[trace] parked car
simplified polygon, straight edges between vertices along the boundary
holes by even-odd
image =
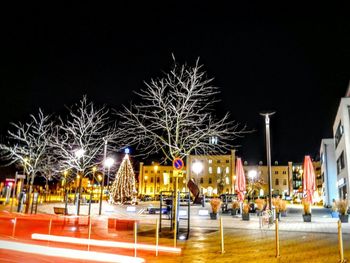
[[[149,195],[145,195],[143,196],[142,196],[140,200],[143,201],[153,201],[153,197]]]

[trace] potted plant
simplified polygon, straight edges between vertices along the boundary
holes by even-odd
[[[272,204],[275,209],[275,211],[276,219],[280,220],[281,218],[281,209],[280,211],[281,205],[281,200],[278,196],[277,198],[272,198]]]
[[[343,224],[348,222],[348,213],[347,215],[348,207],[348,200],[341,199],[336,202],[336,206],[339,214],[339,218]]]
[[[263,199],[262,199],[259,198],[255,200],[256,207],[257,209],[256,208],[257,212],[257,216],[260,216],[261,214],[264,209],[265,204],[265,200]]]
[[[282,217],[286,217],[287,215],[287,209],[286,202],[285,200],[281,200],[280,205],[280,212]]]
[[[303,207],[303,218],[304,222],[311,222],[311,206],[310,202],[304,199],[302,203]]]
[[[210,200],[210,204],[212,209],[212,212],[210,214],[210,218],[214,220],[217,219],[217,213],[219,212],[221,204],[221,199],[217,198],[214,198]]]
[[[339,218],[339,215],[335,200],[333,198],[333,203],[331,209],[331,217],[334,218]]]
[[[231,215],[236,215],[237,213],[238,208],[239,210],[239,202],[237,200],[233,200],[232,203]]]
[[[242,220],[247,221],[251,220],[250,219],[249,214],[250,207],[248,203],[244,203],[242,209]]]

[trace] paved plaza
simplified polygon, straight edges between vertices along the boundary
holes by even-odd
[[[330,210],[320,207],[313,207],[312,214],[312,223],[305,223],[302,219],[300,205],[289,205],[287,216],[282,218],[279,224],[280,236],[280,258],[275,258],[275,230],[274,225],[269,228],[260,229],[259,219],[255,214],[251,214],[250,221],[243,221],[239,215],[233,216],[226,214],[221,214],[224,231],[224,247],[225,253],[221,253],[219,225],[220,220],[211,220],[209,215],[199,215],[201,210],[209,210],[209,203],[204,208],[200,206],[191,206],[190,220],[191,224],[190,238],[186,240],[179,240],[177,245],[183,250],[180,256],[161,252],[157,258],[154,253],[141,253],[138,255],[148,262],[279,262],[339,262],[337,227],[337,219],[330,216]],[[159,214],[148,214],[147,208],[157,206],[157,202],[148,202],[137,205],[135,211],[129,212],[127,206],[115,206],[103,203],[102,216],[98,216],[98,204],[92,204],[91,215],[97,220],[106,220],[111,217],[139,219],[139,242],[149,242],[154,243],[154,231],[156,219],[159,218]],[[17,252],[11,253],[11,261],[8,261],[8,253],[0,249],[0,262],[22,262],[24,255],[28,262],[92,262],[90,261],[67,261],[55,258],[26,254]],[[342,223],[345,258],[350,258],[350,223]],[[64,203],[52,203],[38,206],[38,213],[51,216],[54,206],[64,206]],[[167,236],[161,233],[160,245],[173,246],[171,236]],[[85,205],[81,207],[81,213],[87,215],[89,206]],[[69,213],[74,214],[76,208],[72,205],[68,206]],[[163,225],[166,229],[169,224],[169,220],[164,220]],[[4,214],[9,207],[1,206]],[[132,251],[127,251],[126,255],[133,255]],[[128,237],[132,243],[132,232]],[[184,210],[185,206],[179,209]]]

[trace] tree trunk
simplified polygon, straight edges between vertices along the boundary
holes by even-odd
[[[26,206],[25,213],[29,213],[29,209],[31,204],[31,198],[33,190],[34,178],[34,174],[33,172],[30,176],[31,180],[30,179],[29,190],[27,194]]]
[[[79,172],[80,177],[79,178],[78,194],[77,201],[77,216],[79,216],[80,210],[80,206],[81,194],[82,184],[83,174],[85,173],[81,173]]]

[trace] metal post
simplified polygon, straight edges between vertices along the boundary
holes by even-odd
[[[159,238],[159,221],[160,220],[156,219],[156,256],[158,256],[158,252]]]
[[[268,174],[268,178],[269,196],[269,209],[272,210],[272,183],[271,164],[271,158],[270,139],[270,121],[269,116],[274,114],[276,112],[271,112],[273,113],[260,113],[260,115],[265,116],[266,135],[266,146],[267,156]]]
[[[221,216],[220,219],[220,230],[221,246],[221,252],[222,254],[225,253],[224,248],[224,240],[223,225],[223,221]]]
[[[13,229],[12,234],[12,238],[14,238],[15,234],[16,226],[17,222],[17,218],[15,218],[14,221]]]
[[[16,187],[17,179],[17,173],[16,171],[15,177],[15,181],[13,185],[13,191],[11,203],[10,211],[12,214],[14,200],[15,198]]]
[[[91,221],[91,217],[89,214],[89,222],[88,237],[88,241],[89,239],[88,246],[88,251],[90,251],[90,246],[91,232],[91,224],[92,226]]]
[[[280,257],[279,236],[279,225],[278,227],[279,222],[278,218],[276,218],[275,225],[275,231],[276,247],[276,258]]]
[[[138,256],[137,255],[137,223],[135,220],[134,225],[134,257]]]
[[[340,220],[338,220],[338,243],[339,247],[340,261],[338,261],[342,263],[345,262],[344,259],[343,242],[342,235],[342,225]]]
[[[177,191],[178,185],[178,176],[177,174],[175,181],[176,182],[175,185],[175,202],[173,202],[174,208],[174,215],[175,219],[174,222],[175,220],[174,227],[174,247],[176,247],[177,243],[177,220],[178,222],[177,217],[178,219],[177,213],[178,213],[177,209],[178,195]]]
[[[105,166],[103,166],[103,173],[101,185],[100,201],[99,210],[99,215],[101,215],[102,209],[103,190],[104,184],[105,170]],[[103,161],[105,164],[106,159],[107,149],[107,141],[105,138],[104,143],[104,157]]]

